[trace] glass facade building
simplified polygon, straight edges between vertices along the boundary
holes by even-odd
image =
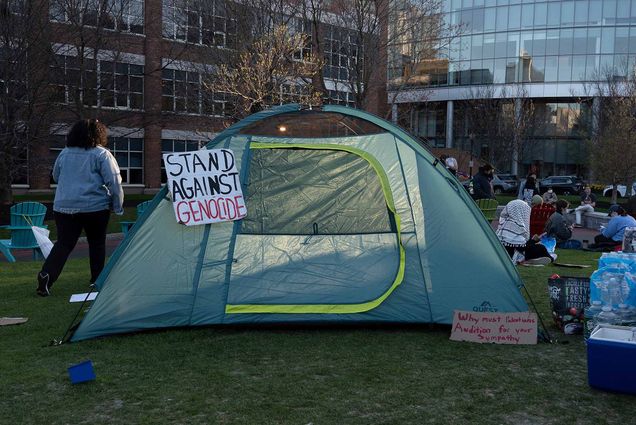
[[[508,95],[521,87],[534,106],[533,127],[528,151],[517,168],[513,163],[504,170],[523,174],[531,164],[539,166],[541,174],[585,174],[586,155],[583,132],[592,102],[588,96],[595,81],[611,78],[615,80],[625,79],[634,67],[636,55],[636,0],[577,0],[555,1],[507,0],[447,0],[443,2],[445,20],[459,27],[458,36],[443,40],[434,66],[411,66],[410,70],[420,70],[420,78],[412,79],[398,96],[398,104],[417,104],[409,120],[412,130],[434,147],[466,148],[470,130],[464,123],[462,102],[480,93],[478,87],[494,87],[487,92],[497,95],[503,87],[508,87]],[[402,55],[399,66],[393,66],[389,81],[403,73],[411,58]],[[473,144],[473,154],[478,155],[487,149],[487,140]]]

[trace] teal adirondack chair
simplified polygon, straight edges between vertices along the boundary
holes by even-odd
[[[139,218],[147,208],[150,205],[151,201],[145,201],[137,205],[136,218],[139,219]],[[120,221],[122,233],[126,236],[130,229],[135,223],[137,221],[122,221],[121,223]]]
[[[6,226],[0,226],[2,228],[10,230],[12,239],[0,240],[0,252],[2,252],[9,262],[16,262],[15,258],[10,251],[14,249],[33,249],[33,260],[41,257],[39,247],[31,229],[31,225],[46,228],[47,226],[43,225],[46,212],[46,206],[37,202],[24,202],[12,206],[10,210],[10,225]]]

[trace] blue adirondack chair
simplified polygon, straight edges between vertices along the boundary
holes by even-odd
[[[145,201],[137,205],[136,218],[136,219],[140,219],[139,218],[147,208],[150,205],[151,201]],[[135,223],[137,221],[122,221],[121,223],[120,221],[122,233],[126,236],[130,229]]]
[[[39,247],[31,229],[31,225],[46,228],[47,226],[43,225],[46,212],[46,206],[37,202],[23,202],[12,206],[10,210],[10,225],[6,226],[0,226],[2,228],[10,230],[12,239],[0,240],[0,252],[2,252],[9,262],[16,262],[15,258],[10,251],[14,249],[32,249],[34,260],[41,257]]]

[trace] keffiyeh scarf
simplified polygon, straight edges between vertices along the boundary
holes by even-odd
[[[499,219],[499,225],[496,233],[498,238],[505,246],[518,247],[524,246],[530,237],[529,227],[531,207],[525,202],[521,200],[513,200],[504,207]]]

